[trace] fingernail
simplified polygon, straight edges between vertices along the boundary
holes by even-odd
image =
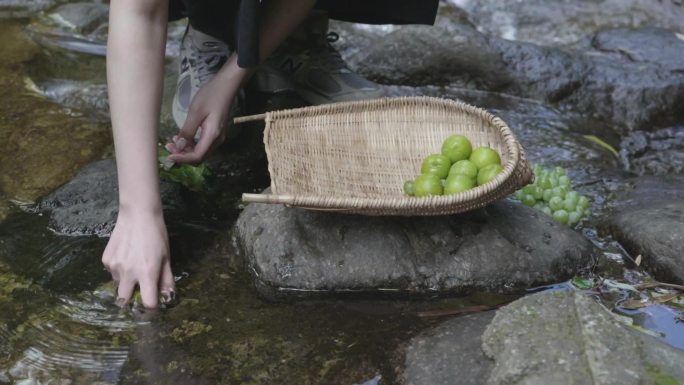
[[[175,291],[171,289],[166,289],[168,290],[162,290],[160,293],[160,302],[163,304],[167,304],[171,303],[175,301],[176,297]]]
[[[120,298],[122,297],[118,298],[117,299],[115,303],[118,307],[122,308],[126,306],[128,301],[124,298]]]
[[[186,139],[181,137],[176,140],[175,144],[178,151],[184,151],[182,150],[186,147],[187,143]]]

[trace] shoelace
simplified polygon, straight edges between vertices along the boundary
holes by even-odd
[[[199,82],[195,85],[198,87],[204,84],[212,78],[221,68],[227,59],[227,57],[216,51],[201,51],[195,48],[193,48],[192,56],[196,63],[197,67],[197,75]]]
[[[322,43],[316,49],[311,52],[309,59],[311,63],[328,71],[349,70],[346,63],[342,58],[341,54],[331,45],[339,40],[339,35],[334,32],[329,32],[318,40]]]

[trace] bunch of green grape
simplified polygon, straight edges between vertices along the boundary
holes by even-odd
[[[556,167],[552,170],[548,170],[539,165],[535,165],[533,168],[535,176],[535,180],[533,184],[528,185],[514,193],[514,196],[527,206],[532,207],[553,217],[557,222],[574,226],[591,214],[589,207],[590,203],[589,199],[585,196],[581,195],[572,189],[571,179],[567,176],[565,170],[560,167]]]

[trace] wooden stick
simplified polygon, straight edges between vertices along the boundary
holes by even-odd
[[[681,291],[684,291],[684,286],[682,285],[673,284],[657,282],[652,282],[654,283],[646,283],[633,286],[638,290],[639,290],[658,287],[667,287],[677,289]]]
[[[257,114],[255,115],[246,116],[238,117],[234,118],[234,124],[238,124],[250,122],[265,120],[266,114]]]

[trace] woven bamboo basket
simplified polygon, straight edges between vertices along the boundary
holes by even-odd
[[[271,181],[270,194],[243,194],[243,202],[278,204],[301,208],[370,215],[420,216],[453,214],[479,208],[504,197],[531,182],[533,176],[523,149],[510,129],[502,120],[483,110],[461,102],[429,97],[402,97],[332,104],[269,112],[265,114],[235,119],[236,123],[265,119],[264,141]],[[469,138],[474,148],[488,146],[498,151],[502,159],[503,171],[490,182],[459,194],[419,198],[407,196],[403,193],[403,183],[419,175],[421,162],[427,155],[440,152],[442,143],[449,135],[460,134]]]

